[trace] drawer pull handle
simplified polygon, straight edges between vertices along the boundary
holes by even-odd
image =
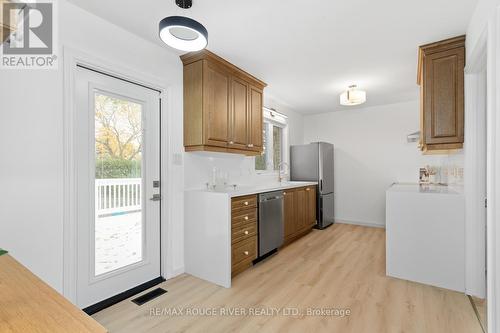
[[[247,231],[244,231],[244,234],[247,235],[249,234],[249,231],[245,230]]]
[[[245,216],[244,219],[247,220],[250,218],[247,216]]]
[[[249,252],[248,251],[244,251],[244,253],[247,257],[249,254]]]
[[[310,191],[310,188],[306,188],[306,191]]]
[[[248,204],[248,201],[245,201],[244,204],[246,206],[248,206],[249,202]]]

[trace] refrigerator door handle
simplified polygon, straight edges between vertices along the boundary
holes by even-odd
[[[323,181],[321,178],[320,183],[320,192],[322,192],[323,186]]]

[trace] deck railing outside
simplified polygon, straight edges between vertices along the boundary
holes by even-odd
[[[115,179],[95,179],[95,198],[96,216],[113,215],[132,212],[141,210],[141,198],[142,192],[141,190],[142,178],[117,178]]]

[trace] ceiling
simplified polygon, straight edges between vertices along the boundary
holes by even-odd
[[[268,83],[267,94],[277,101],[301,113],[310,114],[341,110],[347,108],[339,105],[339,95],[349,84],[357,84],[362,89],[367,91],[367,106],[387,104],[418,99],[418,89],[416,82],[417,49],[418,45],[464,34],[477,1],[475,0],[436,0],[403,1],[399,0],[355,0],[345,1],[323,0],[316,1],[304,0],[193,0],[193,7],[186,11],[175,6],[174,0],[69,0],[73,3],[127,30],[167,48],[158,38],[158,22],[168,15],[182,15],[191,17],[204,24],[209,33],[209,49],[227,60]]]

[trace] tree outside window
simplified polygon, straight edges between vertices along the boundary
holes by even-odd
[[[142,148],[142,122],[141,118],[142,110],[142,105],[126,100],[124,100],[98,93],[95,94],[95,147],[96,169],[96,179],[123,178],[141,178]]]

